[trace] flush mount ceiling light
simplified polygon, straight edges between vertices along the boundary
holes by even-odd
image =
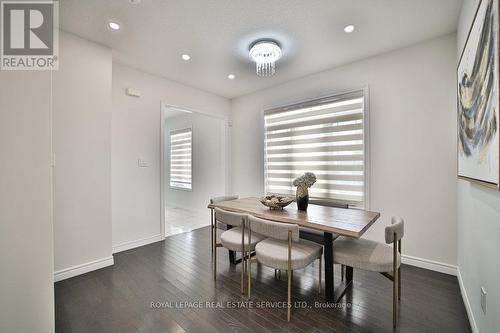
[[[109,29],[110,27],[113,30],[118,30],[120,29],[120,25],[118,23],[111,21],[112,22],[108,22]]]
[[[226,77],[231,80],[235,79],[235,75],[234,74],[230,74]]]
[[[191,59],[190,55],[186,54],[182,54],[181,57],[183,60],[187,61]]]
[[[355,26],[353,25],[348,25],[344,27],[344,32],[346,33],[350,33],[354,31],[355,30]]]
[[[282,57],[282,51],[277,42],[269,40],[263,40],[254,43],[251,47],[249,53],[250,58],[256,63],[256,71],[257,75],[266,77],[274,75],[276,70],[275,62]]]

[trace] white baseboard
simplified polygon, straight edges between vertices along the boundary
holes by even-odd
[[[142,246],[156,242],[161,241],[164,239],[160,233],[156,235],[139,239],[131,241],[121,243],[114,246],[113,247],[113,253],[116,253]]]
[[[114,264],[113,256],[109,256],[89,262],[67,268],[54,272],[54,282],[63,280],[79,275],[92,271],[100,269]]]
[[[402,255],[402,263],[426,269],[443,273],[456,276],[457,274],[457,268],[456,266],[431,260],[406,255]]]
[[[465,307],[466,309],[471,327],[471,329],[473,333],[479,333],[476,323],[472,310],[472,309],[465,287],[460,271],[459,267],[457,267],[457,278],[459,283],[460,289]]]

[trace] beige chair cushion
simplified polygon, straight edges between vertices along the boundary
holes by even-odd
[[[255,249],[257,261],[271,268],[284,270],[288,269],[288,242],[269,238],[267,238],[256,245]],[[292,270],[297,269],[304,268],[315,260],[321,257],[323,249],[321,245],[305,240],[300,240],[297,242],[292,242],[291,266]]]
[[[364,270],[379,272],[392,272],[393,268],[393,250],[392,246],[385,244],[365,239],[355,239],[344,237],[340,237],[334,242],[333,247],[334,259],[335,263],[341,264]],[[400,264],[400,255],[398,251],[397,256],[397,268]]]
[[[248,216],[244,214],[241,214],[217,208],[215,208],[215,218],[217,222],[218,227],[220,222],[221,223],[233,226],[239,227],[244,221],[245,223],[248,218]]]
[[[392,217],[392,223],[391,225],[386,227],[385,230],[385,238],[387,244],[392,243],[392,242],[401,240],[404,235],[404,220],[400,217],[396,216]]]
[[[295,224],[290,224],[272,221],[258,218],[250,215],[248,218],[248,223],[249,227],[252,231],[260,234],[266,237],[270,237],[281,240],[288,240],[290,231],[292,238],[293,241],[299,241],[299,226]]]
[[[242,229],[239,227],[235,228],[232,228],[228,230],[223,232],[220,237],[220,241],[224,248],[232,251],[241,252],[242,240]],[[259,234],[252,232],[250,240],[251,242],[251,250],[255,249],[255,245],[259,242],[266,238]],[[245,232],[245,250],[249,249],[248,248],[248,242],[249,234],[247,229]]]

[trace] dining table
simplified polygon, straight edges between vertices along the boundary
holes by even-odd
[[[352,283],[353,277],[353,267],[346,267],[345,278],[341,280],[340,284],[335,289],[334,282],[334,237],[339,236],[349,237],[357,239],[361,237],[374,223],[380,217],[380,213],[356,208],[342,208],[311,204],[308,206],[307,211],[298,210],[295,202],[284,208],[279,210],[271,209],[263,205],[257,197],[247,197],[234,200],[225,201],[209,204],[208,207],[212,212],[211,219],[212,226],[215,224],[213,210],[217,208],[233,212],[251,215],[260,218],[276,222],[295,224],[305,228],[319,231],[323,233],[324,256],[325,270],[324,276],[325,280],[325,300],[328,302],[338,302]]]

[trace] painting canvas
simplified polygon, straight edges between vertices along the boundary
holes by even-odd
[[[499,124],[499,104],[498,29],[498,0],[481,0],[458,66],[458,163],[458,177],[499,189],[500,157]]]

